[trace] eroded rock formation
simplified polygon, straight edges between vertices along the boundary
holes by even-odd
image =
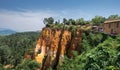
[[[81,46],[82,35],[82,31],[81,30],[77,30],[77,28],[73,37],[72,33],[73,34],[70,30],[65,29],[67,30],[58,29],[44,28],[43,29],[40,34],[40,36],[37,42],[35,50],[35,60],[40,63],[41,63],[43,67],[43,68],[41,69],[46,70],[46,68],[50,67],[48,66],[55,67],[53,66],[57,64],[55,63],[59,63],[62,62],[63,59],[65,54],[72,58],[73,57],[72,52],[74,50],[78,51],[79,52],[80,52]]]

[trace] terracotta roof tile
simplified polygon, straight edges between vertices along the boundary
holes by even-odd
[[[108,23],[120,21],[120,19],[109,19],[111,20],[107,20],[103,23]]]

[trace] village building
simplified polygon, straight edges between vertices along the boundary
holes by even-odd
[[[99,26],[98,27],[98,31],[101,32],[112,35],[116,35],[120,34],[120,19],[115,19],[111,20],[107,20]]]

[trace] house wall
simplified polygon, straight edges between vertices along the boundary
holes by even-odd
[[[116,23],[117,28],[116,26],[115,31],[118,33],[116,34],[120,34],[120,20],[118,23],[118,27]]]
[[[120,34],[120,21],[116,22],[104,23],[103,28],[103,32],[109,34],[115,33],[116,34]]]

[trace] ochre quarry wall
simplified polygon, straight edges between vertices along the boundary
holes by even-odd
[[[70,57],[72,58],[73,57],[72,52],[74,50],[78,51],[79,53],[81,48],[82,35],[82,31],[78,30],[75,31],[74,35],[72,35],[72,32],[68,30],[59,29],[55,29],[49,28],[46,27],[45,29],[44,27],[40,34],[40,36],[37,42],[35,50],[35,60],[40,63],[42,64],[43,70],[47,70],[45,69],[48,68],[50,66],[52,67],[56,65],[56,63],[61,63],[65,55],[65,54]]]

